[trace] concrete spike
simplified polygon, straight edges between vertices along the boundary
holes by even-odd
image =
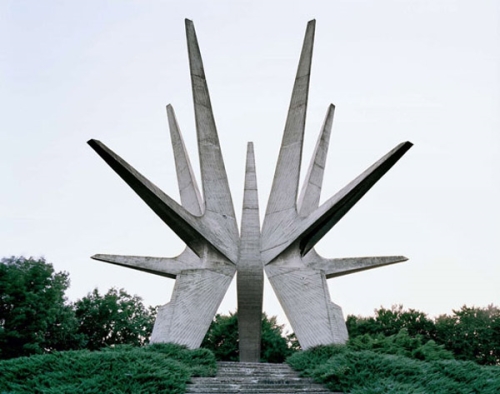
[[[346,275],[371,269],[403,262],[409,260],[404,256],[384,256],[364,257],[342,258],[337,258],[327,259],[317,254],[313,248],[308,254],[303,257],[304,261],[310,268],[322,270],[325,274],[327,279]]]
[[[300,235],[300,243],[299,247],[302,255],[306,254],[364,195],[368,192],[413,145],[411,142],[405,142],[400,144],[366,170],[330,199],[308,218],[304,227],[308,228]]]
[[[306,31],[289,109],[276,168],[263,226],[263,239],[269,240],[272,247],[273,235],[276,229],[297,216],[297,208],[296,208],[302,151],[309,87],[315,27],[315,21],[313,20],[308,23]]]
[[[248,142],[243,205],[243,209],[241,225],[240,256],[238,263],[237,284],[238,314],[239,348],[239,357],[241,362],[260,362],[261,324],[263,297],[263,271],[260,256],[260,230],[258,196],[253,144]]]
[[[195,216],[201,216],[203,212],[203,202],[196,180],[186,148],[176,118],[172,105],[167,105],[167,114],[175,163],[180,195],[180,198],[182,206]]]
[[[322,186],[327,155],[328,151],[331,132],[335,107],[332,103],[329,107],[314,150],[306,177],[298,199],[298,211],[300,216],[307,216],[317,209],[319,205],[320,197]]]
[[[410,148],[413,144],[408,141],[400,144],[366,170],[336,194],[328,200],[309,216],[297,223],[284,225],[276,229],[273,235],[273,243],[267,242],[263,237],[261,254],[264,264],[268,264],[283,251],[295,242],[299,241],[299,248],[302,256],[311,250],[314,246],[372,187]]]
[[[237,242],[238,232],[232,200],[214,118],[207,84],[200,51],[194,27],[193,22],[186,19],[186,31],[192,87],[199,153],[202,184],[205,207],[205,213],[211,216],[217,216],[214,220],[220,226],[226,226],[226,232],[232,239],[223,241],[230,243]]]
[[[93,259],[149,273],[174,279],[184,270],[189,269],[200,268],[197,264],[193,264],[192,259],[182,257],[185,252],[176,258],[151,257],[141,256],[130,256],[118,255],[98,254],[91,257]]]
[[[233,262],[237,261],[237,245],[229,243],[223,241],[225,234],[214,231],[213,224],[209,220],[205,222],[205,217],[197,218],[193,216],[177,203],[115,153],[98,140],[89,140],[88,143],[110,166],[143,200],[199,257],[205,250],[205,245],[210,245],[221,253]]]

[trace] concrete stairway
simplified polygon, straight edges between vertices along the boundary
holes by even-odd
[[[322,386],[313,382],[312,379],[299,377],[297,372],[293,371],[288,365],[284,364],[250,363],[226,362],[218,362],[218,371],[216,377],[210,377],[192,378],[191,383],[187,385],[187,389],[186,393],[200,394],[205,393],[222,393],[226,394],[239,393],[257,394],[264,393],[272,394],[284,393],[288,394],[299,393],[333,394]]]

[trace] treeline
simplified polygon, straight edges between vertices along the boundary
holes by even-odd
[[[482,365],[500,365],[500,308],[490,305],[484,308],[463,306],[460,310],[454,310],[451,315],[445,314],[433,319],[428,317],[425,313],[412,309],[405,309],[400,305],[387,309],[383,307],[375,311],[375,317],[348,316],[346,322],[351,340],[364,337],[381,340],[387,337],[395,335],[403,331],[407,333],[409,337],[418,339],[423,343],[432,341],[450,351],[456,360],[473,361]]]
[[[73,303],[69,302],[65,296],[65,292],[69,286],[69,275],[64,272],[55,272],[53,266],[42,258],[37,259],[18,257],[0,259],[0,359],[8,359],[16,357],[47,353],[55,351],[87,349],[96,350],[113,344],[129,344],[139,346],[147,343],[153,326],[156,312],[154,308],[148,308],[144,306],[140,297],[130,295],[123,290],[111,289],[105,294],[100,294],[96,288],[86,296]]]
[[[69,285],[69,275],[64,272],[56,272],[51,264],[42,259],[12,257],[0,259],[0,360],[56,351],[85,349],[94,350],[121,344],[140,346],[148,343],[156,315],[156,308],[144,306],[140,297],[130,295],[122,289],[111,289],[103,295],[96,289],[72,304],[64,295]],[[437,355],[444,357],[441,348],[458,360],[472,361],[484,365],[500,365],[500,308],[491,305],[484,308],[464,306],[451,314],[430,318],[423,312],[398,306],[377,309],[373,317],[347,316],[347,323],[350,339],[348,345],[355,349],[388,349],[395,354],[404,353],[418,359],[427,360]],[[204,340],[202,346],[212,351],[219,360],[238,360],[237,314],[227,316],[217,315]],[[286,335],[281,325],[277,324],[275,317],[268,317],[263,313],[262,327],[261,360],[271,362],[282,362],[300,347],[293,334]]]

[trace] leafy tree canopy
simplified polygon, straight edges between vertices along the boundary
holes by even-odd
[[[78,336],[74,335],[77,324],[70,306],[66,302],[64,294],[70,283],[67,272],[55,272],[53,266],[42,258],[38,259],[18,257],[0,259],[0,358],[8,358],[38,354],[52,350],[64,350],[78,346]]]
[[[136,295],[132,296],[122,289],[118,290],[113,288],[101,296],[97,288],[74,304],[75,315],[79,323],[78,333],[82,334],[85,339],[85,348],[94,350],[111,345],[126,344],[141,346],[147,343],[152,331],[156,313],[154,308],[146,308],[143,304],[141,298]]]
[[[474,361],[480,364],[491,365],[500,365],[500,309],[490,304],[487,308],[470,307],[464,306],[459,310],[454,310],[452,315],[442,315],[437,318],[435,323],[436,327],[436,341],[445,345],[446,348],[452,351],[457,359]]]
[[[210,350],[214,353],[217,359],[223,361],[239,361],[238,336],[238,324],[237,313],[231,313],[228,315],[223,315],[217,314],[214,319],[203,341],[201,346]],[[262,316],[261,362],[281,363],[299,347],[298,343],[293,334],[285,335],[283,331],[283,325],[279,325],[275,317],[268,317],[264,312]]]

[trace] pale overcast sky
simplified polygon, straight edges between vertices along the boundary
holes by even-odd
[[[177,186],[164,106],[173,104],[195,168],[198,164],[184,25],[185,17],[195,22],[237,216],[241,215],[246,143],[253,140],[255,146],[261,215],[266,205],[307,20],[317,20],[303,168],[307,169],[310,156],[329,103],[337,105],[322,196],[324,201],[400,142],[408,140],[416,144],[385,177],[318,244],[317,249],[324,257],[341,257],[404,254],[409,262],[330,280],[331,299],[342,306],[345,314],[370,315],[376,307],[402,304],[435,315],[466,305],[500,305],[500,208],[500,3],[496,1],[226,1],[4,1],[0,2],[0,185],[0,256],[44,256],[56,269],[70,272],[69,300],[76,300],[97,286],[104,291],[114,286],[139,295],[150,305],[165,304],[175,281],[91,260],[90,256],[97,253],[174,256],[184,248],[182,242],[86,144],[90,137],[101,140],[178,201]],[[264,306],[267,313],[285,319],[271,288],[266,285]],[[234,285],[219,309],[223,314],[236,308]]]

